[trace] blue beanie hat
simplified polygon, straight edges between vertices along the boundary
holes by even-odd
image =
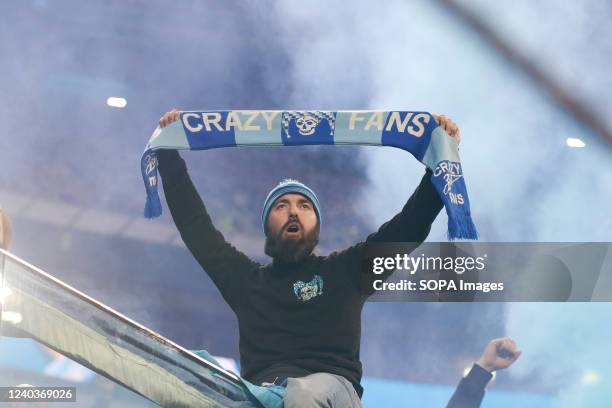
[[[265,234],[266,230],[267,219],[272,206],[277,199],[283,195],[293,193],[303,195],[311,201],[313,205],[320,225],[322,220],[321,219],[320,204],[316,195],[308,186],[296,180],[290,179],[284,179],[277,186],[270,191],[265,200],[262,215],[262,223]]]

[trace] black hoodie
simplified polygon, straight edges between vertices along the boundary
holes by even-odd
[[[360,274],[361,251],[365,244],[361,242],[345,250],[322,256],[311,255],[300,263],[289,266],[274,264],[262,265],[252,260],[232,246],[214,226],[187,172],[185,163],[175,150],[158,151],[159,167],[166,198],[171,214],[184,242],[195,258],[213,281],[238,318],[240,340],[241,376],[256,385],[265,382],[278,382],[289,377],[299,377],[319,372],[341,375],[350,381],[360,396],[364,393],[360,384],[362,368],[359,356],[362,307],[370,292],[361,291]],[[433,222],[443,205],[430,180],[431,172],[427,171],[417,188],[400,212],[367,238],[366,242],[410,242],[417,246],[427,237]]]

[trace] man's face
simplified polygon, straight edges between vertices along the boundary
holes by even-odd
[[[268,217],[267,230],[267,236],[265,250],[266,254],[283,263],[295,263],[300,261],[310,254],[318,242],[319,226],[316,212],[312,203],[305,197],[299,194],[290,193],[279,197],[273,204]]]

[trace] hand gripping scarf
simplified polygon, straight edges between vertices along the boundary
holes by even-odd
[[[203,150],[216,148],[241,146],[347,145],[390,146],[406,150],[433,172],[431,180],[445,207],[448,217],[448,239],[477,239],[477,231],[471,218],[467,191],[456,143],[436,122],[431,114],[424,112],[390,111],[337,111],[186,111],[180,113],[180,119],[164,128],[157,127],[147,144],[141,160],[141,168],[147,196],[144,214],[148,219],[161,215],[161,205],[157,189],[158,182],[156,150],[163,149]]]

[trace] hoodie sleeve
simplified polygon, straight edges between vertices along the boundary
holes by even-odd
[[[447,408],[476,408],[480,407],[482,401],[485,393],[485,388],[492,377],[492,374],[478,365],[479,364],[474,364],[466,377],[462,378],[448,403]]]
[[[442,208],[443,204],[431,181],[432,170],[427,169],[420,183],[399,213],[385,223],[375,232],[371,234],[363,241],[342,251],[331,254],[330,258],[341,264],[342,269],[348,270],[350,275],[356,277],[361,274],[361,264],[362,250],[367,243],[396,242],[411,243],[410,250],[416,249],[427,237],[431,229],[432,224]],[[377,275],[377,279],[386,279],[389,275]],[[371,290],[369,294],[373,293],[373,289],[368,285]],[[360,286],[365,283],[361,282]]]
[[[197,191],[187,171],[186,164],[176,150],[159,150],[158,154],[159,168],[163,183],[164,193],[173,219],[179,231],[183,241],[194,257],[219,289],[226,301],[233,309],[239,296],[239,283],[247,274],[259,265],[226,241],[221,232],[215,228],[202,200]]]

